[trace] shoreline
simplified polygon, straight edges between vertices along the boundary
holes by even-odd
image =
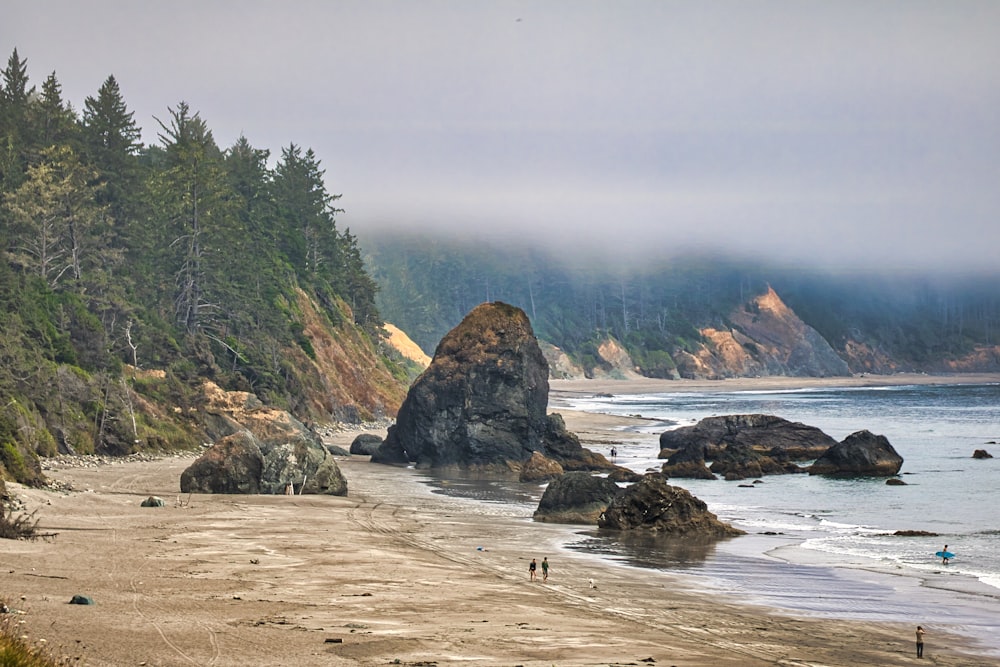
[[[523,666],[636,664],[649,658],[659,664],[693,667],[760,665],[914,665],[911,623],[809,617],[768,606],[743,604],[705,589],[683,573],[643,570],[558,546],[582,527],[533,523],[529,517],[487,516],[470,510],[470,502],[435,493],[414,470],[367,463],[366,457],[342,458],[342,469],[355,488],[349,496],[168,496],[190,457],[173,457],[160,460],[52,470],[52,476],[79,489],[60,493],[17,489],[33,508],[43,509],[42,526],[60,534],[53,542],[14,542],[3,556],[2,590],[24,614],[26,633],[84,665],[364,665],[389,664]],[[932,625],[926,643],[931,664],[954,666],[991,665],[996,660],[970,646],[967,637]],[[527,561],[544,555],[554,564],[546,584],[528,582]],[[165,508],[139,508],[139,502],[152,492],[170,501]],[[92,596],[94,607],[66,604],[74,593]]]
[[[954,626],[927,624],[927,658],[918,662],[912,649],[915,623],[821,617],[719,595],[682,571],[641,570],[596,555],[559,548],[586,527],[534,523],[530,518],[435,492],[415,470],[370,464],[364,456],[337,457],[349,485],[348,497],[180,495],[179,476],[192,454],[157,459],[75,467],[65,464],[46,471],[48,477],[74,490],[13,489],[31,511],[38,510],[41,531],[59,533],[52,542],[4,542],[0,589],[12,607],[23,610],[26,634],[82,665],[240,665],[359,666],[397,664],[549,667],[553,665],[639,664],[651,657],[655,664],[688,667],[778,665],[942,665],[950,667],[996,664],[987,647],[975,647]],[[623,439],[656,440],[659,434],[620,430],[629,425],[649,425],[648,420],[572,411],[549,405],[592,450]],[[550,402],[558,403],[558,392],[643,391],[654,383],[554,381]],[[547,584],[528,582],[527,562],[547,555],[554,566]],[[337,430],[326,441],[346,448],[359,431]],[[141,508],[138,504],[151,494],[164,498],[166,508]],[[94,607],[67,604],[74,593],[93,596]],[[701,383],[662,382],[673,392]],[[704,383],[717,390],[732,391],[733,383]]]
[[[696,393],[793,392],[802,389],[886,387],[941,385],[1000,384],[1000,373],[950,375],[897,374],[890,376],[869,375],[837,378],[775,378],[708,381],[696,380],[557,380],[551,382],[552,411],[562,413],[570,431],[577,429],[585,433],[601,429],[599,425],[614,429],[620,441],[657,448],[659,432],[671,427],[660,419],[636,414],[626,416],[595,412],[583,412],[574,407],[574,399],[598,396]],[[897,565],[808,548],[806,536],[797,536],[782,544],[762,547],[755,554],[795,566],[801,566],[852,579],[870,579],[877,585],[922,602],[925,608],[950,608],[951,625],[996,658],[1000,657],[999,622],[992,620],[1000,617],[1000,588],[970,574],[955,574],[944,571],[907,570]],[[785,604],[773,601],[764,594],[764,601],[751,601],[745,596],[746,603],[781,609],[785,613],[809,613],[810,602]],[[848,602],[841,611],[822,611],[816,615],[851,619],[865,618],[851,610]],[[898,611],[891,613],[871,612],[870,617],[899,622],[908,616]],[[616,444],[615,437],[596,441],[601,448]],[[650,425],[664,425],[661,430]]]
[[[590,379],[550,380],[550,399],[595,393],[628,394],[697,392],[704,393],[746,391],[767,391],[818,388],[868,387],[889,386],[967,384],[991,384],[1000,383],[1000,373],[925,374],[921,373],[900,373],[889,375],[864,374],[821,378],[776,376],[756,378],[731,378],[716,380],[694,380],[684,379],[674,380],[645,378],[625,379]]]

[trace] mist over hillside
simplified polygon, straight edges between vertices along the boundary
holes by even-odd
[[[404,330],[430,354],[442,336],[478,303],[501,299],[526,310],[539,338],[570,354],[590,374],[604,364],[596,348],[608,336],[623,343],[641,373],[659,378],[685,375],[678,367],[678,354],[702,354],[710,331],[734,331],[735,313],[755,307],[752,301],[772,289],[797,318],[820,335],[855,372],[935,371],[952,372],[995,369],[1000,313],[1000,274],[950,272],[922,275],[917,271],[840,271],[827,267],[803,267],[787,261],[745,258],[723,253],[664,253],[660,259],[616,256],[615,252],[564,253],[544,246],[487,236],[461,238],[444,234],[403,235],[374,233],[360,236],[367,268],[381,289],[376,300],[381,315]]]

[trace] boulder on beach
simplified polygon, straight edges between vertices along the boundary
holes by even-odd
[[[641,480],[618,493],[598,521],[599,527],[608,529],[649,531],[664,535],[709,537],[718,538],[745,534],[745,532],[719,520],[716,515],[709,511],[706,504],[683,488],[671,486],[667,483],[667,478],[661,474],[646,474]]]
[[[334,458],[322,445],[304,439],[278,444],[263,443],[247,430],[220,439],[182,472],[180,482],[182,493],[257,494],[284,494],[289,486],[304,493],[321,493],[333,495],[347,495],[346,483]]]
[[[989,459],[994,457],[985,449],[978,449],[973,452],[972,458],[977,459]]]
[[[220,439],[181,473],[180,484],[181,493],[257,494],[261,492],[261,483],[264,461],[259,442],[255,436],[246,429]]]
[[[149,496],[140,503],[140,507],[165,507],[165,502],[163,499],[156,496]]]
[[[549,369],[525,312],[503,302],[481,303],[441,340],[429,366],[413,383],[383,444],[371,455],[374,463],[415,463],[419,468],[452,469],[484,478],[516,479],[534,451],[570,470],[608,470],[615,467],[602,456],[583,448],[574,434],[568,432],[560,416],[547,414]]]
[[[383,440],[379,435],[368,433],[362,433],[355,437],[350,446],[349,451],[351,455],[364,455],[371,456],[378,448],[382,444]]]
[[[852,434],[830,449],[807,469],[813,475],[848,476],[880,476],[891,477],[897,475],[904,460],[895,450],[885,436],[873,434],[865,429]]]
[[[549,483],[544,492],[534,516],[535,521],[554,523],[585,524],[594,525],[613,499],[621,490],[617,484],[609,479],[593,475],[587,472],[569,472]]]

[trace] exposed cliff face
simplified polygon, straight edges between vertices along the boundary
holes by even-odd
[[[321,421],[335,420],[353,422],[377,419],[395,414],[405,395],[406,388],[402,380],[395,377],[368,337],[358,328],[350,325],[331,327],[321,315],[318,307],[303,291],[298,290],[298,306],[302,318],[304,333],[310,341],[315,354],[312,359],[299,348],[288,351],[300,373],[302,385],[301,396],[304,403],[293,410],[297,415]],[[353,317],[347,304],[339,304],[349,318]]]
[[[701,348],[693,353],[680,352],[674,360],[682,377],[705,379],[767,375],[818,377],[849,375],[851,371],[846,363],[817,331],[803,322],[780,298],[772,288],[729,314],[731,328],[727,330],[708,328],[700,330],[705,341]]]
[[[425,369],[430,363],[431,357],[424,352],[407,334],[391,323],[386,322],[383,326],[389,335],[389,344],[405,358],[417,364],[421,369]]]

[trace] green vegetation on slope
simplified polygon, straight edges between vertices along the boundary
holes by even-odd
[[[327,191],[319,158],[310,150],[289,144],[271,167],[269,151],[254,148],[244,136],[226,150],[218,146],[207,123],[183,101],[158,119],[158,144],[145,145],[113,75],[84,103],[82,115],[63,99],[55,72],[38,89],[28,81],[27,62],[14,50],[0,76],[0,461],[6,474],[29,484],[41,479],[37,456],[64,452],[125,454],[140,448],[185,448],[200,443],[197,427],[182,417],[193,401],[196,387],[207,378],[227,389],[253,392],[265,402],[313,420],[338,414],[338,405],[304,395],[306,388],[332,393],[312,377],[321,362],[312,341],[317,332],[348,341],[345,345],[384,350],[380,316],[375,304],[376,284],[365,270],[356,237],[336,225],[337,196]],[[382,353],[383,371],[400,384],[406,371]],[[304,313],[303,298],[317,306],[318,316]],[[344,412],[365,418],[364,408],[345,406]],[[164,371],[154,377],[137,369]]]

